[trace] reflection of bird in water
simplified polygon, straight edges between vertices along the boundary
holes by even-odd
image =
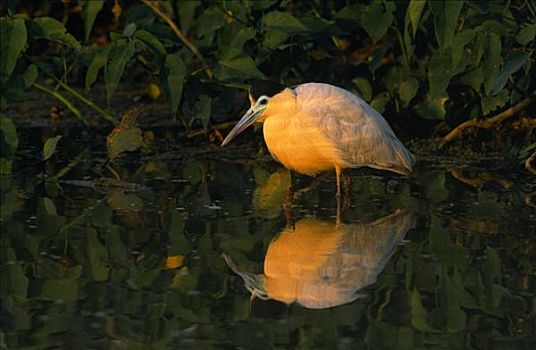
[[[405,234],[414,224],[414,218],[410,211],[397,210],[395,213],[371,223],[345,224],[333,224],[313,218],[305,218],[296,222],[294,229],[288,228],[282,231],[269,245],[264,262],[264,274],[256,275],[240,270],[228,256],[224,256],[230,268],[244,279],[246,287],[253,295],[262,299],[274,299],[288,304],[296,302],[307,308],[327,308],[351,302],[359,297],[357,291],[375,282],[378,275],[387,263]]]
[[[254,81],[249,92],[251,107],[239,121],[224,140],[222,145],[229,143],[233,138],[255,122],[264,122],[263,133],[268,148],[274,158],[288,168],[307,175],[313,175],[319,172],[335,169],[337,176],[337,195],[340,195],[340,176],[344,168],[354,168],[366,166],[377,169],[390,171],[404,175],[411,171],[414,158],[397,137],[382,115],[360,98],[346,90],[328,84],[316,83],[308,83],[289,88],[279,84],[265,81]]]

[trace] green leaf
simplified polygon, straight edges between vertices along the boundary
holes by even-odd
[[[491,94],[489,95],[482,96],[480,102],[482,110],[482,115],[487,115],[501,107],[506,105],[510,99],[510,93],[507,89],[503,89],[495,96]]]
[[[116,89],[125,69],[126,64],[135,53],[135,42],[128,42],[123,39],[112,42],[110,50],[108,54],[108,59],[104,71],[104,75],[107,91],[107,99],[109,100]]]
[[[137,127],[130,127],[126,128],[123,126],[119,126],[114,129],[110,135],[108,135],[107,142],[108,157],[111,160],[115,159],[118,155],[126,151],[134,151],[138,149],[142,145],[143,141],[141,129]]]
[[[43,197],[43,201],[44,207],[48,215],[58,216],[56,207],[54,203],[47,197]]]
[[[42,156],[44,161],[45,161],[51,157],[54,153],[58,142],[62,137],[61,135],[57,135],[57,136],[47,139],[43,147]]]
[[[411,293],[411,322],[412,326],[418,330],[426,332],[435,330],[429,325],[428,320],[428,312],[422,303],[421,299],[421,295],[419,291],[415,288]]]
[[[1,274],[0,278],[2,294],[12,294],[15,299],[20,302],[25,301],[28,293],[29,281],[24,273],[23,266],[17,260],[15,250],[8,246],[2,246],[1,249],[2,250],[1,255],[2,265],[0,268]]]
[[[290,34],[295,33],[301,33],[309,31],[307,27],[295,17],[291,14],[287,12],[273,11],[263,16],[262,21],[265,30],[269,30],[274,29],[280,30]]]
[[[17,209],[17,203],[19,199],[19,196],[17,188],[11,188],[8,192],[3,186],[1,194],[2,193],[0,200],[0,218],[3,222],[7,222],[7,221]],[[8,181],[2,180],[3,184],[1,185],[5,186]],[[7,175],[5,174],[0,172],[0,175]],[[0,158],[0,161],[4,159]]]
[[[448,331],[452,332],[456,332],[465,329],[465,326],[467,317],[464,311],[461,309],[459,300],[452,282],[447,274],[443,275],[444,283],[442,286],[441,282],[439,288],[443,287],[443,291],[445,298],[445,303],[443,306],[446,312],[447,323],[447,327]]]
[[[407,12],[412,27],[412,31],[414,37],[415,36],[421,16],[423,11],[426,4],[426,0],[411,0],[408,6]]]
[[[445,107],[445,103],[448,99],[448,95],[444,94],[434,97],[429,94],[427,94],[423,101],[414,108],[418,115],[425,119],[445,119],[446,112]]]
[[[384,80],[387,90],[392,93],[396,91],[401,83],[404,81],[409,74],[409,71],[399,66],[394,66],[390,68]]]
[[[500,37],[496,34],[492,33],[489,34],[489,38],[481,66],[482,71],[484,78],[484,88],[487,95],[491,94],[496,84],[497,76],[499,72],[502,61],[502,57],[501,53],[502,47]]]
[[[517,72],[523,65],[526,61],[532,54],[532,52],[527,53],[520,51],[516,51],[507,56],[506,61],[501,70],[498,74],[493,91],[494,96],[495,95],[502,90],[508,78],[509,77]]]
[[[236,22],[235,22],[230,25],[227,25],[224,30],[221,37],[221,42],[229,46],[235,47],[239,49],[242,49],[245,43],[250,40],[254,38],[256,33],[254,28],[250,27],[246,27]]]
[[[163,90],[166,94],[169,102],[171,113],[176,114],[181,100],[185,76],[187,72],[186,67],[178,52],[166,56],[165,63],[165,72],[162,77],[163,80],[161,84]]]
[[[48,279],[43,282],[41,286],[41,290],[38,299],[46,300],[50,300],[70,302],[76,301],[79,297],[79,285],[76,279]]]
[[[110,46],[105,48],[99,48],[99,50],[96,54],[88,68],[86,75],[85,82],[85,87],[88,91],[97,79],[98,74],[101,68],[105,66],[108,59],[108,55],[110,50]]]
[[[419,81],[415,78],[411,77],[404,81],[399,85],[398,92],[401,101],[404,108],[408,106],[413,98],[416,96],[419,86]]]
[[[472,295],[465,289],[464,283],[460,273],[457,268],[455,269],[452,278],[452,284],[455,291],[457,300],[459,301],[460,305],[466,308],[477,308],[476,302]]]
[[[222,81],[234,79],[264,78],[264,75],[257,69],[255,61],[243,51],[233,47],[222,47],[217,55],[218,63],[215,73],[216,77]]]
[[[168,230],[169,244],[167,249],[168,255],[185,255],[190,252],[192,248],[190,243],[184,234],[185,222],[185,218],[175,211],[172,211],[170,215],[169,226]]]
[[[482,262],[481,266],[481,270],[482,274],[485,278],[487,280],[495,282],[500,282],[502,277],[501,268],[501,263],[500,258],[496,250],[496,249],[488,247],[485,252],[486,254],[486,259]]]
[[[64,25],[56,19],[49,17],[38,17],[32,20],[40,27],[41,31],[37,37],[42,37],[51,40],[56,40],[62,37],[66,33],[66,29]]]
[[[291,185],[291,177],[290,172],[286,169],[277,171],[269,176],[266,180],[265,178],[254,191],[253,196],[253,206],[255,210],[256,217],[257,216],[269,219],[277,218],[281,214],[281,209]]]
[[[0,157],[3,158],[11,159],[15,153],[18,146],[19,140],[17,134],[16,128],[12,120],[3,114],[0,114]]]
[[[84,22],[84,39],[87,43],[95,20],[97,15],[103,7],[104,0],[82,0],[81,3],[82,7],[82,11],[81,16]]]
[[[214,32],[219,29],[224,25],[225,21],[225,16],[223,12],[219,8],[215,6],[211,6],[204,11],[197,19],[194,23],[196,24],[197,34],[198,38]]]
[[[434,97],[441,96],[445,91],[448,85],[451,78],[453,69],[452,66],[452,57],[450,48],[445,50],[436,50],[433,54],[429,64],[428,74],[428,78],[430,86],[430,95]]]
[[[280,30],[274,29],[272,30],[268,30],[264,32],[262,44],[264,48],[265,47],[273,50],[277,49],[280,45],[287,41],[288,37],[289,39],[289,35],[287,32]]]
[[[371,100],[372,96],[372,88],[368,80],[364,78],[358,77],[359,78],[354,78],[352,81],[356,87],[359,95],[362,98],[367,102]]]
[[[467,64],[467,60],[463,59],[466,54],[466,45],[474,39],[476,33],[473,29],[467,29],[462,31],[455,34],[454,40],[454,44],[451,48],[452,56],[452,66],[453,70],[452,75],[455,75],[461,72],[463,72]]]
[[[116,190],[109,194],[107,198],[106,202],[112,209],[117,210],[123,211],[127,210],[140,211],[143,207],[143,201],[136,195],[132,193],[124,193],[126,192]],[[130,149],[131,151],[136,149]]]
[[[166,55],[166,51],[164,46],[158,38],[146,30],[140,29],[134,33],[134,37],[139,40],[143,42],[147,47],[154,51],[157,55],[161,56],[165,56]]]
[[[479,91],[481,86],[484,79],[480,67],[479,67],[472,69],[468,72],[460,77],[460,81],[464,84],[472,87],[475,91]]]
[[[536,35],[536,24],[532,24],[522,28],[519,32],[516,37],[517,42],[522,45],[524,46],[532,42],[533,42],[534,39]]]
[[[205,95],[200,95],[199,99],[194,108],[195,118],[201,121],[203,129],[207,129],[211,114],[212,100],[209,96]]]
[[[64,25],[56,19],[49,17],[40,17],[33,19],[33,22],[38,25],[39,29],[38,33],[33,33],[35,38],[44,38],[53,41],[57,41],[65,44],[69,46],[74,48],[79,49],[81,45],[72,35],[66,33],[66,29]]]
[[[377,94],[373,99],[370,104],[374,109],[381,113],[385,112],[385,107],[390,100],[391,102],[391,95],[387,92],[382,92],[384,93]]]
[[[384,36],[391,25],[393,20],[393,13],[396,8],[395,2],[384,2],[376,0],[369,5],[357,4],[350,5],[345,7],[338,12],[335,17],[351,23],[357,23],[363,27],[374,41],[377,41]],[[353,25],[350,25],[348,30],[352,30]]]
[[[88,224],[86,227],[86,237],[90,271],[94,281],[106,281],[108,278],[110,269],[108,263],[108,257],[106,248],[100,242],[97,231]]]
[[[184,33],[189,33],[191,25],[196,22],[196,18],[195,13],[201,2],[193,1],[177,1],[178,12],[181,28]]]
[[[27,33],[24,19],[20,18],[16,18],[12,20],[4,18],[0,18],[0,33],[2,40],[0,40],[0,79],[2,83],[11,75],[16,65],[19,56],[26,44],[27,40]]]
[[[272,5],[278,1],[276,0],[246,0],[244,1],[247,6],[252,8],[253,10],[258,11],[264,10],[271,6]]]
[[[447,1],[430,1],[429,4],[431,10],[434,17],[434,29],[440,50],[443,50],[452,45],[454,35],[458,21],[460,11],[463,6],[463,1],[459,0],[449,0]]]
[[[394,8],[391,9],[388,5],[379,1],[374,1],[373,3],[366,7],[366,9],[361,15],[360,23],[374,41],[380,40],[387,32],[393,21],[393,14]],[[388,3],[393,4],[393,8],[395,3]]]
[[[37,78],[38,74],[38,70],[36,65],[34,64],[30,64],[26,69],[23,75],[24,83],[25,87],[27,88],[34,84]]]
[[[136,23],[129,23],[123,30],[123,35],[127,37],[132,37],[136,30]]]

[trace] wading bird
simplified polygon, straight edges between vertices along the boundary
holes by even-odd
[[[322,83],[306,83],[289,88],[277,83],[265,81],[253,81],[249,93],[251,106],[222,142],[222,147],[255,122],[263,122],[264,139],[272,156],[287,168],[306,175],[314,175],[320,172],[335,169],[337,179],[337,196],[341,195],[340,180],[344,168],[369,167],[382,170],[386,170],[405,175],[412,171],[413,157],[398,138],[381,114],[359,97],[339,87]]]

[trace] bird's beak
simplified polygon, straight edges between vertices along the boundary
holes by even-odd
[[[245,129],[251,125],[261,116],[264,111],[266,107],[255,104],[251,107],[237,123],[234,127],[229,133],[222,143],[222,146],[225,146],[227,144],[239,134],[245,130]]]

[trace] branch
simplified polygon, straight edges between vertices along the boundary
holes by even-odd
[[[533,92],[530,96],[524,99],[517,104],[500,113],[493,117],[486,119],[481,120],[479,119],[473,119],[466,121],[455,128],[446,135],[441,141],[439,146],[440,148],[460,134],[464,129],[475,127],[488,129],[494,126],[496,123],[501,122],[513,116],[521,111],[533,103],[536,98],[536,92]]]
[[[165,13],[161,11],[156,1],[144,0],[140,0],[148,7],[159,17],[166,22],[171,29],[179,39],[202,63],[209,78],[213,78],[213,73],[211,69],[206,66],[204,58],[192,42],[186,37],[169,16]]]

